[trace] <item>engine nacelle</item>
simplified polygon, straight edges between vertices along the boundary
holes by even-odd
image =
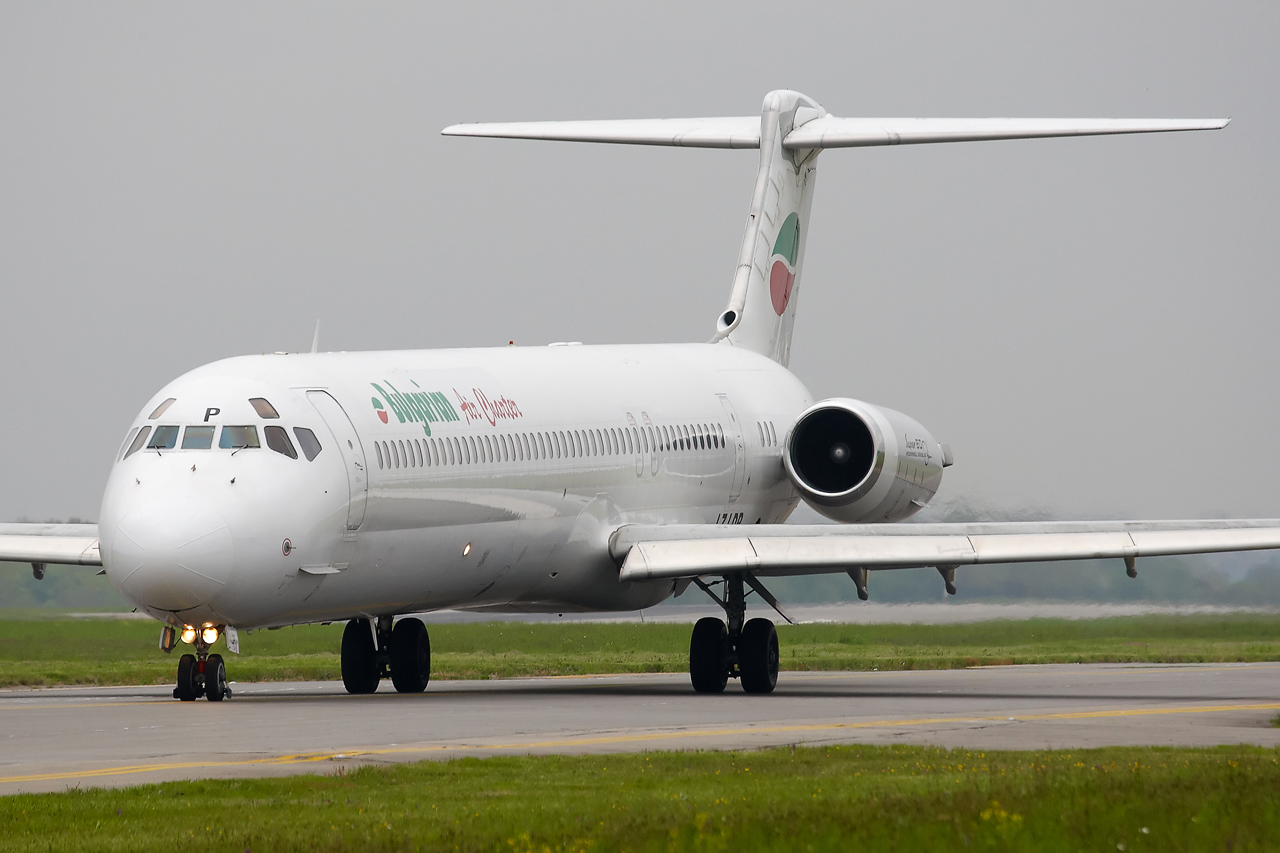
[[[839,522],[893,522],[909,517],[928,503],[940,486],[943,468],[951,464],[950,452],[916,421],[898,412],[847,398],[835,398],[816,403],[800,415],[789,436],[783,462],[789,477],[807,503],[822,515]]]

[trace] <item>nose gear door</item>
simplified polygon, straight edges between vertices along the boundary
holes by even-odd
[[[356,530],[362,525],[365,515],[368,490],[368,478],[364,452],[358,435],[351,421],[336,399],[325,391],[313,390],[307,392],[307,398],[317,410],[333,435],[334,441],[343,459],[348,481],[350,498],[347,522],[347,530]]]

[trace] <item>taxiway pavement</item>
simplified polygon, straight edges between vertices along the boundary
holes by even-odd
[[[747,696],[734,681],[723,695],[695,695],[685,675],[662,674],[433,682],[423,695],[396,695],[387,681],[374,696],[347,696],[339,682],[236,684],[234,697],[220,703],[174,701],[169,687],[62,688],[0,691],[0,794],[201,778],[323,773],[365,764],[503,754],[590,753],[669,749],[732,749],[796,743],[919,743],[981,749],[1078,748],[1111,745],[1280,745],[1280,731],[1269,724],[1280,709],[1280,663],[1187,665],[1069,665],[1013,666],[933,671],[780,674],[778,690],[770,696]]]

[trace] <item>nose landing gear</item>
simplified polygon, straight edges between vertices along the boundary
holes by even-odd
[[[179,660],[177,675],[177,685],[173,691],[173,697],[182,701],[193,701],[202,696],[211,701],[220,701],[231,696],[232,692],[227,683],[225,663],[221,655],[208,653],[210,647],[220,632],[217,628],[206,628],[198,632],[194,638],[196,654],[183,654]],[[207,639],[212,633],[212,640]]]
[[[424,691],[430,679],[430,643],[426,626],[416,618],[401,619],[392,626],[392,616],[380,616],[374,624],[363,618],[350,620],[344,630],[341,651],[342,678],[347,692],[353,694],[370,694],[376,692],[381,679],[389,675],[398,693],[419,693]]]
[[[725,576],[725,595],[723,599],[698,578],[694,581],[725,609],[729,624],[716,617],[706,617],[696,622],[691,639],[689,659],[692,686],[698,693],[722,693],[730,677],[739,678],[745,693],[770,694],[776,686],[779,663],[777,631],[769,619],[757,618],[745,621],[745,592],[742,574]],[[750,582],[754,589],[760,586],[753,578]],[[767,601],[778,608],[770,595]]]

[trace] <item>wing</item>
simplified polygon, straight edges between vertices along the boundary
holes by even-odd
[[[7,524],[0,524],[0,561],[25,562],[36,564],[56,564],[98,566],[102,565],[99,551],[97,526],[92,524]]]
[[[625,525],[610,538],[611,553],[621,566],[620,581],[666,578],[685,578],[738,572],[774,576],[845,572],[854,569],[894,569],[927,566],[951,567],[978,564],[1138,557],[1255,550],[1280,549],[1280,520],[1233,520],[1223,521],[1030,522],[875,525],[753,525],[742,527],[714,525]]]

